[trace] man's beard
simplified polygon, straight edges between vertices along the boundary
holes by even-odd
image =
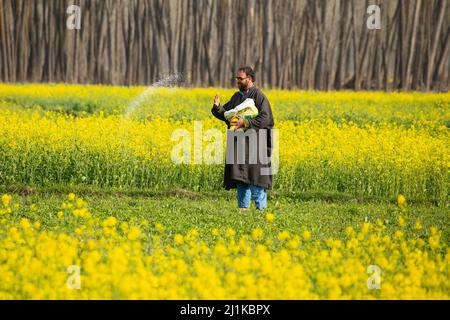
[[[239,89],[243,91],[244,90],[246,90],[248,86],[245,84],[238,84]]]

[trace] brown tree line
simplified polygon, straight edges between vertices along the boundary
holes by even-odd
[[[313,89],[398,90],[448,90],[450,86],[450,2],[445,0],[227,0],[0,0],[0,82],[53,82],[121,84],[127,85],[150,84],[167,75],[174,74],[183,75],[186,86],[232,86],[235,69],[243,65],[252,65],[257,73],[257,85],[268,87]],[[67,7],[73,3],[81,7],[81,30],[71,30],[66,27]],[[381,29],[367,29],[366,22],[368,18],[367,7],[375,3],[381,7]]]

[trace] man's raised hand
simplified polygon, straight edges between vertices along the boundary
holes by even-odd
[[[220,99],[218,95],[219,94],[216,94],[214,100],[214,106],[219,107],[220,103]]]

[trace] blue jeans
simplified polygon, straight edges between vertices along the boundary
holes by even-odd
[[[267,195],[266,190],[262,187],[247,184],[243,183],[237,183],[237,188],[238,208],[249,208],[251,199],[252,197],[255,202],[256,208],[263,211],[267,206]]]

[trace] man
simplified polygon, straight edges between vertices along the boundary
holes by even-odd
[[[269,160],[270,160],[272,148],[272,134],[271,130],[274,125],[271,107],[267,98],[254,84],[255,80],[255,73],[251,67],[242,67],[238,69],[236,76],[236,81],[239,91],[234,94],[229,102],[222,106],[218,94],[214,99],[214,105],[212,109],[212,114],[220,120],[225,121],[228,127],[235,126],[235,130],[242,128],[257,133],[257,148],[249,148],[249,140],[241,134],[241,138],[245,139],[245,163],[240,163],[233,158],[230,164],[228,160],[225,166],[224,179],[224,188],[227,190],[237,188],[238,207],[243,211],[249,209],[251,197],[253,199],[257,209],[262,210],[266,208],[267,204],[267,195],[266,190],[272,188],[272,180],[271,165],[270,161],[260,161],[259,156],[257,163],[251,163],[249,152],[256,152],[260,155],[260,139],[264,139],[262,146]],[[259,115],[251,119],[245,119],[241,118],[231,123],[224,117],[224,112],[234,108],[248,98],[253,99]],[[230,144],[230,140],[227,139],[227,154],[230,148],[234,148],[234,154],[236,154],[236,143]],[[266,135],[259,135],[259,131],[265,131]],[[233,134],[229,130],[226,134]]]

